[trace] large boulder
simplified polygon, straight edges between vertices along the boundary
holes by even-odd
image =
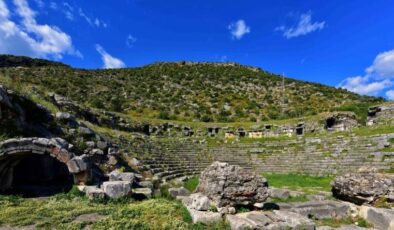
[[[352,202],[356,204],[372,203],[377,200],[382,198],[388,201],[394,201],[394,175],[385,174],[379,173],[373,169],[360,169],[358,173],[349,173],[342,176],[337,177],[332,183],[332,191],[334,196],[340,199]]]
[[[199,184],[196,191],[207,196],[218,208],[228,206],[251,206],[255,203],[264,202],[269,195],[268,186],[266,179],[252,171],[234,165],[230,165],[227,163],[215,162],[206,168],[201,174]]]

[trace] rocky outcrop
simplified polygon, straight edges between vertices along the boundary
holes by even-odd
[[[389,124],[393,124],[394,112],[394,103],[390,103],[390,104],[375,106],[369,108],[368,111],[367,125],[369,126],[385,124],[385,125]]]
[[[337,177],[332,183],[332,191],[334,196],[340,199],[352,202],[356,204],[372,203],[377,200],[381,198],[385,199],[388,201],[394,201],[394,175],[384,174],[376,172],[376,170],[362,168],[364,169],[360,169],[358,173],[349,173],[342,176]]]
[[[226,218],[232,230],[260,229],[296,229],[315,230],[315,224],[311,220],[296,213],[285,211],[278,211],[276,210],[272,212],[260,212],[254,211],[252,212],[242,213],[235,215],[227,215]]]
[[[219,162],[215,162],[206,168],[201,174],[199,184],[196,191],[205,195],[211,200],[213,201],[218,208],[228,206],[251,206],[255,203],[265,202],[269,194],[268,191],[268,185],[266,179],[258,175],[254,172],[250,170],[226,163]]]

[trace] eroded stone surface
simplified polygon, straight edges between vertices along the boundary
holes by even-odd
[[[188,190],[183,187],[179,188],[170,188],[168,191],[171,197],[176,198],[178,196],[186,196],[190,195],[190,194],[189,190]]]
[[[222,221],[222,214],[217,212],[203,211],[199,211],[194,209],[188,208],[188,210],[192,218],[193,223],[201,223],[208,224],[217,222]]]
[[[153,193],[153,192],[151,188],[135,188],[131,191],[133,191],[133,196],[139,199],[151,198]]]
[[[394,210],[381,208],[375,208],[367,206],[361,206],[359,215],[364,218],[367,222],[373,224],[375,228],[377,228],[383,230],[394,230]]]
[[[231,206],[252,205],[257,202],[262,202],[266,200],[268,196],[268,185],[266,179],[262,177],[250,170],[226,163],[219,162],[215,162],[206,168],[201,174],[199,184],[196,191],[205,195],[216,204],[217,207]]]
[[[129,182],[121,181],[107,181],[102,184],[102,188],[107,196],[111,198],[118,198],[128,196],[131,190],[131,187]]]
[[[227,215],[226,218],[230,225],[232,230],[257,229],[299,229],[314,230],[315,226],[313,222],[307,218],[300,215],[296,213],[285,211],[261,212],[254,211],[252,212],[242,213],[235,215]]]
[[[389,201],[394,201],[394,175],[378,173],[374,170],[360,169],[358,173],[349,173],[342,176],[337,177],[332,184],[332,189],[333,195],[340,199],[346,200],[358,204],[371,203],[380,198],[385,198]]]
[[[350,207],[348,204],[340,202],[327,200],[328,201],[314,201],[295,203],[278,204],[281,210],[288,210],[292,212],[298,213],[305,217],[319,219],[332,219],[330,218],[340,219],[349,216],[350,212]]]
[[[135,174],[131,172],[122,172],[118,170],[115,170],[108,174],[110,182],[111,181],[123,181],[130,182],[132,184],[135,180]]]
[[[189,196],[189,203],[186,205],[192,209],[200,211],[205,211],[209,210],[210,205],[210,201],[208,197],[200,193],[194,193]]]

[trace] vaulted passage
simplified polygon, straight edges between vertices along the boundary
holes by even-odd
[[[333,117],[331,117],[327,119],[326,122],[326,128],[328,129],[332,129],[336,123],[337,122],[335,118]]]
[[[21,195],[25,197],[37,197],[54,195],[54,194],[68,191],[72,188],[73,182],[73,177],[69,172],[67,166],[63,163],[54,158],[49,155],[31,154],[21,155],[11,157],[5,161],[7,165],[3,165],[3,177],[2,175],[4,193],[11,194]]]

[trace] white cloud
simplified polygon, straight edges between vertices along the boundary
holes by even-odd
[[[104,64],[103,68],[109,69],[112,68],[123,68],[126,66],[124,62],[121,60],[112,56],[108,53],[105,51],[103,47],[97,44],[96,43],[96,48],[97,52],[101,55],[101,58]]]
[[[379,81],[376,81],[372,79],[368,76],[357,76],[355,77],[351,77],[347,78],[340,83],[339,86],[340,88],[344,88],[350,91],[361,94],[366,95],[376,95],[381,91],[384,89],[388,88],[393,85],[393,82],[387,79]]]
[[[62,31],[58,27],[45,24],[40,24],[35,20],[36,12],[30,8],[26,0],[14,0],[15,10],[16,14],[21,18],[19,22],[11,20],[8,8],[4,1],[0,1],[0,53],[6,53],[18,55],[25,55],[39,57],[53,57],[60,60],[64,54],[82,56],[79,51],[75,50],[72,44],[72,40],[70,36]]]
[[[66,2],[63,2],[63,6],[64,6],[62,10],[62,11],[67,19],[73,21],[75,17],[74,14],[74,9],[71,5]]]
[[[309,12],[308,13],[302,14],[301,15],[297,24],[297,25],[291,27],[281,26],[278,27],[274,30],[278,31],[282,31],[283,32],[283,36],[289,39],[304,35],[306,35],[310,33],[318,30],[322,30],[325,26],[326,22],[325,21],[319,22],[312,22],[312,14],[313,13]]]
[[[84,11],[80,8],[79,8],[78,12],[80,17],[82,18],[91,26],[99,27],[102,26],[103,28],[107,28],[108,24],[103,21],[98,18],[92,18],[86,15]]]
[[[247,34],[251,31],[249,26],[247,26],[244,20],[241,19],[234,23],[231,23],[228,27],[233,38],[234,39],[240,40],[243,36]]]
[[[394,50],[389,51],[378,54],[374,60],[373,64],[365,70],[365,76],[350,77],[346,79],[339,84],[339,87],[345,88],[349,90],[357,93],[371,95],[375,95],[380,94],[382,90],[390,87],[394,85],[394,83],[392,80],[394,77]],[[393,89],[386,92],[386,96],[391,99],[394,99],[394,93]]]
[[[132,48],[134,44],[137,40],[135,37],[130,34],[129,34],[126,40],[126,45],[130,48]]]
[[[385,93],[388,99],[390,100],[394,100],[394,90],[390,90]]]
[[[368,67],[365,71],[369,74],[376,74],[380,76],[381,77],[390,78],[394,78],[394,49],[389,51],[378,54],[373,63],[372,66]]]

